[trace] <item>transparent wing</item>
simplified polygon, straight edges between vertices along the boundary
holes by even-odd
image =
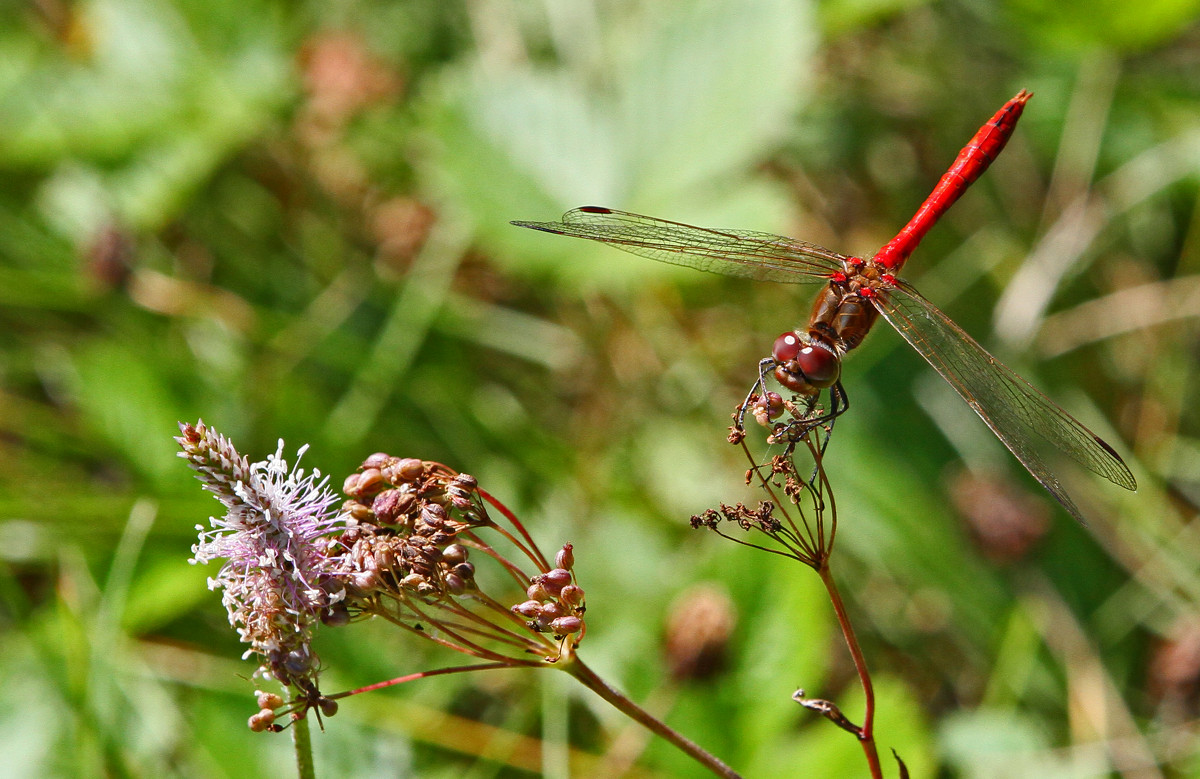
[[[1059,451],[1088,469],[1129,490],[1136,490],[1136,482],[1128,467],[1110,446],[1066,412],[1001,363],[907,283],[898,282],[896,287],[881,291],[874,302],[880,313],[951,385],[976,412],[1034,477],[1079,521],[1084,522],[1080,512],[1046,462],[1045,456]]]
[[[817,283],[827,281],[831,274],[843,271],[849,258],[824,248],[785,237],[761,232],[703,228],[605,208],[588,206],[567,211],[560,222],[537,222],[515,221],[511,224],[537,230],[607,243],[629,252],[663,262],[730,276],[785,283]]]

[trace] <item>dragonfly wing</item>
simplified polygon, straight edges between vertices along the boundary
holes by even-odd
[[[844,271],[849,258],[819,246],[768,233],[740,230],[710,229],[599,207],[582,207],[566,212],[560,222],[538,222],[516,221],[511,224],[546,232],[603,242],[632,253],[663,262],[730,276],[785,283],[820,283],[828,280],[831,274]]]
[[[975,411],[1034,477],[1079,521],[1084,522],[1080,512],[1046,462],[1045,456],[1060,451],[1088,469],[1129,490],[1137,489],[1135,479],[1125,463],[1108,444],[991,355],[943,313],[905,282],[898,282],[896,287],[880,291],[874,303],[882,315],[950,384]]]

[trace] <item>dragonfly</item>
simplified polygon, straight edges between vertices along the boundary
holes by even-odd
[[[828,389],[832,400],[828,416],[835,417],[849,406],[840,382],[842,357],[860,344],[878,318],[882,317],[952,386],[1026,469],[1076,520],[1085,523],[1081,512],[1051,468],[1048,460],[1059,453],[1125,489],[1136,490],[1136,480],[1123,460],[1112,447],[993,356],[897,273],[931,227],[996,158],[1012,135],[1031,93],[1024,89],[1006,103],[970,140],[910,221],[871,258],[844,255],[808,242],[763,232],[705,228],[597,206],[586,206],[567,211],[558,222],[513,221],[514,225],[550,233],[593,240],[651,259],[724,275],[781,283],[820,284],[807,324],[779,335],[759,379],[770,369],[780,386],[809,399]]]

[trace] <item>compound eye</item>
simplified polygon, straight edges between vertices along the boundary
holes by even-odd
[[[785,363],[795,359],[796,356],[804,345],[800,338],[795,332],[790,331],[782,334],[775,340],[772,353],[774,360],[778,363]]]
[[[838,381],[840,374],[840,361],[836,354],[828,349],[818,345],[808,345],[798,350],[794,358],[801,372],[810,385],[817,388],[826,388],[832,386]]]

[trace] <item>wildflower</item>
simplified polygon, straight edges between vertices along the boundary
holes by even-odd
[[[307,473],[297,466],[307,447],[298,450],[296,466],[289,468],[280,439],[277,451],[263,462],[249,463],[226,438],[199,422],[195,425],[181,423],[180,454],[196,472],[201,482],[227,509],[223,517],[210,517],[210,528],[198,524],[199,540],[192,548],[194,565],[222,558],[225,562],[216,576],[209,579],[209,588],[223,590],[222,601],[242,641],[250,645],[244,657],[256,654],[262,658],[261,672],[286,685],[295,685],[310,695],[316,692],[317,659],[310,646],[313,630],[320,618],[345,596],[345,588],[334,574],[325,539],[344,525],[344,519],[331,508],[337,499],[317,470]]]

